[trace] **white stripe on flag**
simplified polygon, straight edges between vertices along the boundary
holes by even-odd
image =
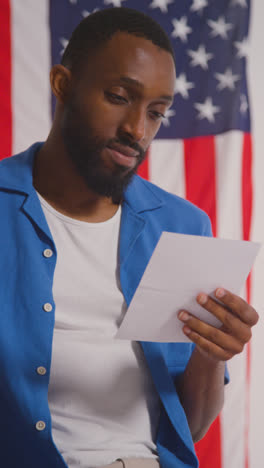
[[[46,139],[51,123],[51,98],[49,81],[50,57],[49,16],[49,0],[43,0],[39,1],[33,0],[11,0],[11,24],[12,46],[12,93],[13,115],[13,153],[16,153],[26,148],[34,142]]]
[[[239,131],[232,131],[215,137],[216,155],[216,186],[217,193],[216,197],[217,209],[218,238],[242,239],[242,203],[241,199],[242,193],[242,167],[243,133]],[[222,442],[223,468],[231,468],[230,462],[233,468],[243,468],[245,465],[245,425],[246,421],[245,417],[246,401],[246,354],[245,352],[228,361],[231,383],[226,387],[225,394],[226,395],[224,408],[221,415],[222,427]]]
[[[264,2],[256,1],[251,2],[250,48],[249,63],[249,70],[250,95],[252,103],[253,115],[254,155],[254,171],[253,176],[254,184],[252,240],[260,242],[263,244],[261,251],[257,258],[253,271],[252,294],[252,304],[260,315],[260,319],[257,325],[253,330],[253,339],[251,343],[252,356],[250,402],[250,468],[261,468],[264,466],[263,455],[263,449],[264,389],[263,356],[264,352],[264,330],[263,326],[264,310],[263,287],[264,267],[264,218],[263,214],[264,192],[264,185],[263,181],[264,169],[263,144],[263,120],[264,98],[263,84],[264,82],[264,72],[263,59],[259,58],[263,56],[263,30]]]
[[[149,164],[150,181],[156,184],[166,190],[181,197],[185,197],[185,180],[184,157],[184,146],[182,140],[157,140],[159,139],[153,141],[150,151]]]
[[[262,468],[264,464],[263,459],[263,428],[264,406],[263,397],[264,393],[263,354],[264,350],[263,343],[264,330],[263,325],[264,310],[263,291],[264,257],[264,243],[253,271],[252,305],[255,307],[260,316],[259,322],[253,330],[253,338],[251,342],[251,351],[252,355],[251,366],[250,393],[250,424],[249,439],[250,455],[249,468]],[[254,233],[259,241],[264,239],[264,231],[260,240],[260,229]],[[263,223],[263,207],[258,210]],[[263,179],[263,172],[260,172],[259,179]],[[258,157],[264,157],[260,153]],[[263,194],[264,197],[264,189]]]
[[[242,159],[243,137],[243,133],[239,131],[232,131],[215,137],[216,157],[216,184],[217,222],[218,228],[217,237],[236,239],[242,239],[242,203],[241,199],[242,193]]]

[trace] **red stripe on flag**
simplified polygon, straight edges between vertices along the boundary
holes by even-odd
[[[199,464],[200,468],[222,468],[221,439],[221,435],[220,418],[218,417],[212,424],[209,430],[206,435],[202,440],[195,444],[195,448],[197,456],[199,460]]]
[[[210,217],[212,224],[213,233],[216,237],[217,231],[216,194],[216,182],[215,143],[214,136],[207,136],[190,139],[184,141],[185,174],[186,182],[186,198],[205,211]],[[221,468],[222,464],[221,441],[221,424],[219,416],[211,426],[205,437],[199,443],[195,445],[197,456],[198,456],[201,468]]]
[[[204,210],[210,217],[212,224],[213,233],[215,236],[217,231],[216,210],[216,187],[215,164],[215,143],[214,136],[207,136],[205,137],[200,137],[184,140],[185,168],[186,186],[186,198]]]
[[[243,146],[242,165],[242,198],[243,220],[243,236],[244,240],[249,240],[250,236],[251,223],[252,211],[252,200],[253,196],[252,183],[252,142],[251,135],[247,133],[244,136]]]
[[[242,162],[242,204],[243,226],[243,236],[244,240],[249,240],[250,236],[252,213],[253,194],[252,179],[252,141],[251,134],[247,133],[244,136]],[[251,365],[251,347],[248,343],[246,350],[246,407],[245,438],[245,468],[249,468],[249,432],[250,410],[250,387]],[[251,296],[251,275],[249,275],[246,284],[246,299],[250,304]]]
[[[149,153],[150,149],[149,151],[148,149],[146,157],[142,164],[139,167],[137,171],[137,174],[143,178],[147,180],[149,180]]]
[[[12,151],[12,120],[11,97],[11,42],[10,21],[11,23],[10,5],[9,0],[2,0],[0,4],[0,25],[1,23],[0,32],[1,59],[0,76],[0,100],[1,104],[0,109],[0,159],[7,156],[10,156]]]

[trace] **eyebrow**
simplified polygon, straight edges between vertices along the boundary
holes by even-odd
[[[121,76],[120,79],[120,81],[126,84],[134,86],[140,89],[143,89],[144,87],[143,83],[135,79],[131,78],[127,76]],[[171,103],[174,99],[174,97],[170,95],[163,95],[159,97],[159,98],[167,101]]]

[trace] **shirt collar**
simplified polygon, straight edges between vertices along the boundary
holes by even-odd
[[[33,180],[33,165],[35,156],[44,143],[42,142],[37,142],[25,151],[9,158],[2,160],[0,166],[0,189],[16,191],[29,195],[34,191]],[[153,185],[136,175],[135,175],[129,184],[124,194],[124,202],[134,211],[138,213],[155,209],[163,205],[161,198],[157,195]]]

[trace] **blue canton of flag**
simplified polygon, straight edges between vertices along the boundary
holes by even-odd
[[[187,0],[183,1],[171,0],[51,0],[50,4],[50,22],[52,38],[51,44],[52,50],[52,64],[59,63],[64,49],[67,44],[73,30],[80,21],[91,13],[101,9],[123,6],[136,9],[145,13],[152,17],[165,29],[171,40],[175,52],[177,77],[174,103],[167,113],[159,132],[158,138],[172,139],[179,138],[189,138],[197,136],[216,135],[232,129],[238,129],[246,132],[250,132],[250,122],[246,76],[247,41],[249,22],[249,0]]]

